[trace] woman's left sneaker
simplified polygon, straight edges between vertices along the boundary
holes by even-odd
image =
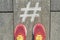
[[[25,26],[22,24],[18,24],[15,29],[14,32],[14,40],[26,40],[27,31]]]

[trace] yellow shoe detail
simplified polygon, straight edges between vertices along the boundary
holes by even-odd
[[[17,40],[23,40],[23,36],[22,35],[18,35],[17,38]]]
[[[37,35],[36,38],[36,40],[42,40],[42,35]]]

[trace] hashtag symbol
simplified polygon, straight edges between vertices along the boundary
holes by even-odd
[[[35,7],[30,8],[31,1],[30,3],[29,1],[26,8],[21,8],[21,11],[25,11],[23,12],[25,13],[19,16],[22,17],[22,22],[25,22],[26,18],[27,17],[31,17],[31,22],[33,22],[36,16],[39,17],[39,14],[36,14],[37,11],[41,11],[41,7],[37,7],[39,6],[39,2],[36,3]],[[33,14],[28,14],[29,11],[33,11]]]

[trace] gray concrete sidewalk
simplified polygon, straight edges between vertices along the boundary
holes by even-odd
[[[31,7],[35,7],[35,3],[37,2],[41,3],[39,4],[39,8],[41,6],[42,7],[42,11],[40,12],[39,13],[40,17],[35,19],[33,23],[30,22],[30,18],[27,18],[26,22],[23,23],[26,27],[28,31],[26,32],[28,33],[27,36],[27,40],[32,40],[33,38],[32,34],[33,30],[32,32],[34,26],[37,22],[42,23],[45,27],[47,35],[46,40],[59,40],[60,38],[60,34],[59,36],[60,32],[60,21],[59,23],[60,19],[60,0],[0,0],[0,40],[14,40],[13,33],[14,29],[18,23],[22,23],[20,17],[18,16],[22,14],[20,13],[25,13],[20,11],[22,10],[19,9],[26,7],[26,5],[29,1],[32,2],[31,5]],[[51,9],[51,13],[50,14],[50,9]],[[33,13],[31,12],[30,12],[28,13]],[[38,21],[36,20],[39,19]],[[51,4],[51,5],[50,6],[50,4]],[[50,8],[50,7],[51,7],[51,8]]]

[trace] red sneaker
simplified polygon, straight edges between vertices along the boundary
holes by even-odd
[[[14,40],[26,40],[27,31],[25,26],[22,24],[18,24],[15,29],[14,34]]]
[[[33,29],[33,32],[34,40],[45,40],[46,36],[45,30],[43,25],[41,24],[36,24]]]

